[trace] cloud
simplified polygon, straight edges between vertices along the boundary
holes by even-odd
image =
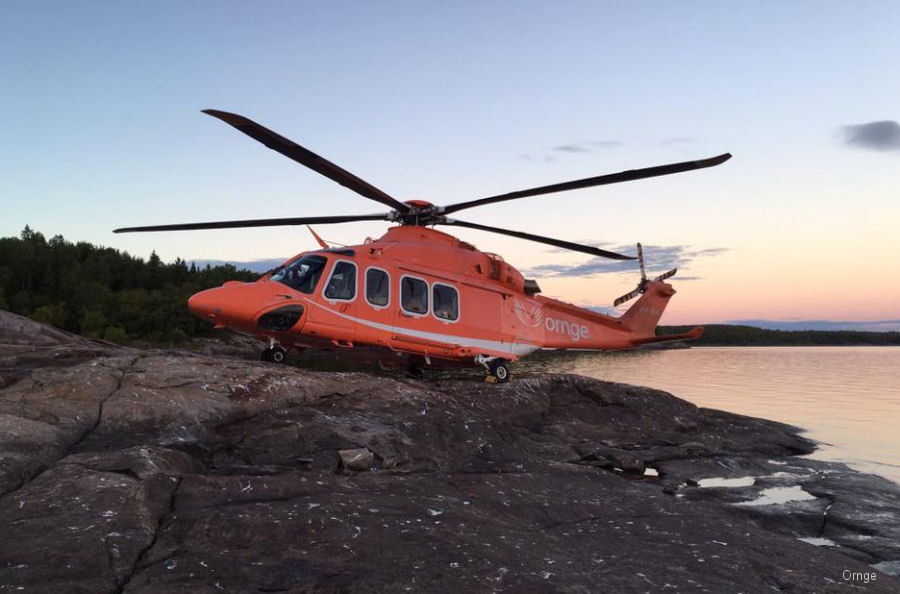
[[[590,151],[580,144],[574,143],[571,144],[563,145],[552,148],[556,151],[574,153],[585,153]]]
[[[717,247],[719,248],[709,248],[698,250],[691,252],[691,257],[710,256],[717,256],[730,250],[727,248]]]
[[[881,151],[900,150],[900,124],[892,120],[886,120],[854,125],[846,125],[841,128],[844,139],[844,143],[851,146]]]
[[[662,146],[670,146],[686,144],[696,142],[696,138],[685,136],[678,137],[672,137],[664,139],[661,142]]]
[[[528,277],[578,277],[593,276],[605,273],[624,273],[633,274],[639,272],[637,261],[617,261],[596,257],[578,264],[551,264],[541,265],[522,271]],[[663,271],[673,268],[684,268],[698,258],[713,257],[727,252],[729,248],[713,248],[695,249],[690,246],[666,246],[642,245],[648,276],[656,276],[651,271]],[[632,245],[609,247],[611,251],[636,256],[636,248]],[[682,280],[697,280],[699,277],[678,277]]]
[[[664,139],[659,143],[663,147],[679,153],[689,153],[693,152],[688,146],[696,142],[696,138],[685,136],[681,136],[677,137],[672,137]]]
[[[595,305],[593,306],[585,306],[589,309],[595,312],[603,315],[612,316],[617,316],[621,313],[620,310],[614,307],[606,306]]]
[[[598,149],[606,150],[623,146],[622,142],[615,140],[597,140],[588,142],[573,142],[552,147],[549,153],[540,154],[542,151],[535,153],[521,153],[517,156],[522,160],[533,161],[540,160],[544,162],[552,162],[556,160],[556,156],[552,153],[584,154],[593,152]]]

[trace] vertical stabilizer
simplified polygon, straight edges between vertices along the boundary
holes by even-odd
[[[637,301],[620,318],[623,324],[639,337],[651,337],[655,335],[656,326],[664,311],[670,298],[675,294],[675,290],[669,285],[663,282],[654,280],[647,283],[645,291]]]

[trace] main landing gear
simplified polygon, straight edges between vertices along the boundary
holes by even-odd
[[[276,363],[283,363],[286,357],[287,351],[273,339],[268,347],[261,352],[261,360]]]
[[[483,355],[476,355],[475,360],[476,364],[482,365],[486,371],[486,376],[485,381],[500,383],[506,383],[509,379],[509,362],[505,359]]]

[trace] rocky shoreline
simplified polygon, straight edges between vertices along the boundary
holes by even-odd
[[[665,392],[565,375],[527,375],[498,386],[470,378],[426,382],[346,372],[313,372],[285,366],[172,351],[129,349],[83,339],[0,311],[0,592],[644,592],[895,592],[900,590],[900,557],[900,487],[884,479],[801,457],[816,447],[788,425],[696,407]]]

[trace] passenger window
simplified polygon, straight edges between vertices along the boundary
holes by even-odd
[[[427,283],[421,279],[409,277],[403,277],[401,280],[401,308],[409,313],[424,314],[428,312],[428,300]]]
[[[324,292],[324,296],[329,299],[340,300],[351,300],[355,298],[356,278],[356,265],[350,262],[344,261],[338,261],[335,265],[333,272]]]
[[[435,316],[441,319],[452,321],[457,320],[459,315],[459,302],[457,290],[453,287],[446,285],[438,284],[434,284],[432,288],[433,298],[433,311]]]
[[[369,268],[366,272],[366,278],[365,282],[366,292],[366,300],[373,305],[382,307],[387,305],[389,301],[389,276],[385,271],[373,268]]]

